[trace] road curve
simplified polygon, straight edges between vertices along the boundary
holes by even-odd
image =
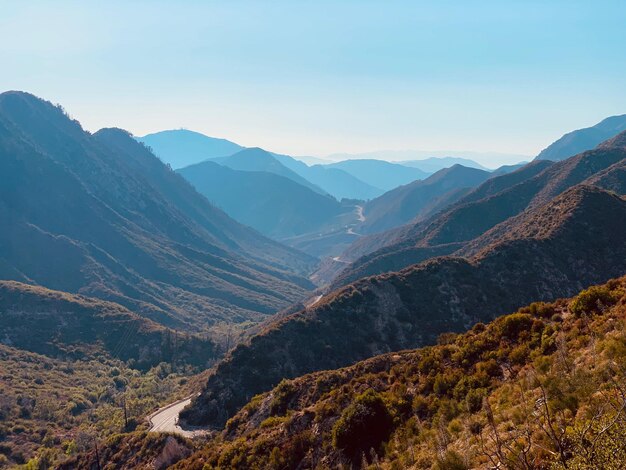
[[[184,399],[179,400],[160,409],[155,412],[148,417],[149,422],[151,426],[149,430],[151,432],[166,432],[178,434],[187,437],[192,437],[205,434],[205,430],[195,428],[183,429],[178,423],[179,414],[191,401],[192,397],[188,397]]]

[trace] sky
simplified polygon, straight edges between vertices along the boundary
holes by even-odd
[[[594,124],[607,116],[626,113],[626,1],[504,1],[396,1],[392,0],[370,1],[259,1],[28,1],[0,0],[0,91],[15,89],[28,91],[62,106],[89,131],[116,125],[139,135],[166,129],[185,128],[282,153],[319,156],[387,150],[455,150],[504,153],[533,156],[565,132]],[[504,155],[483,164],[510,163]]]

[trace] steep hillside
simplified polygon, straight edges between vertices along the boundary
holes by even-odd
[[[414,181],[426,178],[430,174],[419,169],[408,167],[402,165],[381,160],[369,159],[353,159],[325,165],[326,168],[333,168],[345,171],[362,181],[374,187],[387,191],[391,190],[399,186],[408,184]]]
[[[151,148],[155,155],[175,169],[201,162],[210,158],[229,156],[243,149],[240,145],[224,139],[209,137],[200,133],[183,129],[167,130],[146,135],[142,137],[136,137],[136,139]]]
[[[235,170],[244,171],[261,171],[271,173],[285,177],[320,194],[327,194],[323,190],[283,164],[272,154],[260,148],[247,148],[227,157],[215,158],[211,161]]]
[[[545,160],[560,161],[580,153],[594,148],[602,142],[613,137],[619,133],[626,130],[626,115],[608,117],[592,127],[576,130],[568,133],[564,135],[545,149],[541,151],[535,160]]]
[[[305,273],[314,262],[312,258],[274,242],[239,224],[211,205],[180,176],[170,170],[144,147],[121,130],[104,130],[93,136],[83,131],[79,124],[65,116],[61,109],[26,93],[10,92],[0,95],[0,223],[5,229],[0,234],[0,279],[11,279],[67,292],[80,293],[117,302],[138,313],[170,326],[186,329],[204,329],[218,321],[240,322],[252,319],[258,320],[302,298],[311,285],[295,272]]]
[[[535,162],[515,172],[489,180],[448,209],[426,220],[400,228],[394,231],[357,241],[342,257],[349,261],[360,254],[364,254],[336,277],[333,286],[345,284],[364,276],[396,270],[435,256],[452,254],[496,225],[526,210],[541,205],[569,188],[590,178],[626,158],[626,151],[619,148],[598,148],[554,164]]]
[[[207,340],[192,336],[179,334],[142,317],[137,316],[120,305],[91,298],[69,294],[11,281],[0,281],[0,341],[10,346],[48,356],[74,360],[96,357],[101,354],[125,361],[132,360],[135,367],[145,369],[163,362],[174,364],[191,365],[200,369],[208,367],[218,356],[215,345]]]
[[[282,239],[303,234],[318,228],[346,210],[340,203],[330,196],[322,195],[285,177],[266,172],[233,170],[210,161],[206,161],[177,171],[209,200],[236,220],[276,239]]]
[[[482,183],[492,175],[488,172],[481,170],[455,165],[449,168],[441,170],[425,179],[396,188],[369,202],[364,207],[365,220],[359,227],[359,231],[365,233],[372,233],[379,232],[403,225],[415,219],[421,219],[456,201],[466,194],[470,189]]]
[[[362,279],[324,297],[312,307],[281,319],[245,344],[238,347],[221,363],[210,377],[203,393],[185,413],[185,419],[220,426],[256,393],[268,390],[283,378],[295,377],[311,371],[340,367],[377,354],[431,343],[444,331],[464,331],[473,324],[509,312],[536,299],[550,300],[569,295],[592,283],[602,282],[626,272],[626,201],[607,192],[588,186],[577,186],[549,203],[529,211],[519,218],[510,235],[493,243],[470,258],[440,258],[416,265],[399,272]]]
[[[205,468],[310,468],[447,469],[492,468],[617,469],[626,467],[626,400],[623,393],[626,359],[624,324],[626,320],[626,278],[583,291],[571,300],[535,303],[487,324],[478,323],[468,333],[441,335],[438,345],[416,350],[388,353],[339,370],[324,371],[281,382],[275,389],[253,398],[227,425],[221,436],[209,442],[206,447],[174,467],[195,470]],[[491,317],[482,309],[481,316]]]

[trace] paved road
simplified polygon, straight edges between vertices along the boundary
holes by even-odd
[[[181,400],[180,400],[164,407],[154,413],[148,418],[151,425],[150,432],[169,432],[179,434],[188,437],[192,437],[203,434],[207,431],[199,429],[183,429],[178,424],[178,417],[181,410],[191,402],[191,397]]]

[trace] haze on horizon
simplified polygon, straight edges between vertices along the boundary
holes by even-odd
[[[386,149],[449,150],[504,153],[533,156],[567,131],[595,124],[607,116],[626,113],[626,62],[622,48],[626,41],[626,3],[618,1],[533,1],[419,2],[356,1],[300,3],[281,0],[268,4],[249,1],[215,2],[191,1],[176,5],[164,2],[27,2],[3,1],[0,16],[0,90],[20,89],[61,104],[89,130],[112,126],[124,128],[138,135],[183,127],[248,146],[258,146],[286,154],[323,156],[340,153],[363,153]],[[487,157],[475,160],[490,166],[513,161]]]

